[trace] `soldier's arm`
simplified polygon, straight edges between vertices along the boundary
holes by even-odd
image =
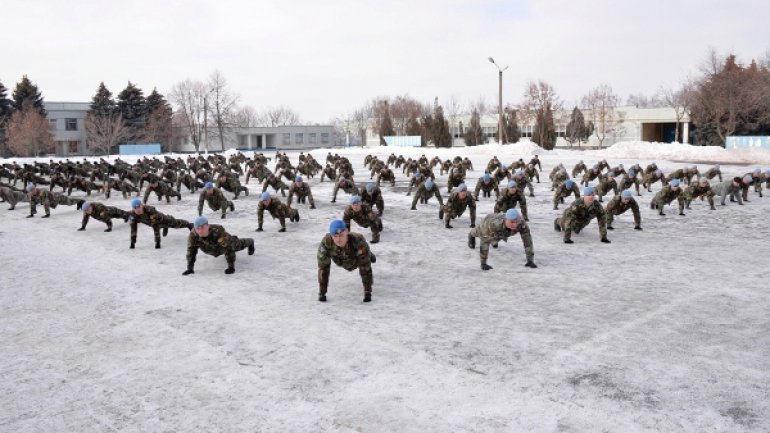
[[[471,200],[469,200],[470,215],[471,223],[471,227],[475,227],[476,215],[476,206],[475,202],[471,197]]]
[[[351,224],[351,220],[352,218],[351,213],[350,211],[346,209],[344,212],[343,217],[343,221],[345,224],[348,230],[350,230]]]
[[[641,221],[640,212],[638,204],[634,199],[631,203],[631,207],[634,219],[635,225],[635,226],[639,226],[641,225]]]
[[[290,206],[292,202],[295,189],[294,183],[292,183],[292,184],[289,188],[288,192],[287,203],[286,201],[287,206]]]
[[[258,207],[257,213],[258,215],[258,227],[261,228],[263,224],[264,215],[264,211],[265,209],[261,201]]]
[[[194,264],[196,260],[198,250],[197,239],[197,235],[191,232],[188,236],[187,249],[187,256],[186,254],[187,262],[187,270],[194,270]]]
[[[521,227],[519,231],[522,241],[527,261],[532,261],[534,257],[534,253],[533,244],[529,227],[526,224]]]
[[[208,194],[204,191],[200,193],[198,207],[198,215],[201,217],[204,204],[205,198],[204,194]]]
[[[329,248],[325,244],[323,239],[319,244],[317,255],[318,272],[319,292],[324,293],[327,291],[329,278],[331,261]]]

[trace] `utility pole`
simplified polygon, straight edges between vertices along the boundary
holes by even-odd
[[[498,109],[499,113],[498,130],[498,144],[503,144],[504,129],[503,126],[504,122],[503,121],[502,91],[502,86],[503,72],[509,67],[507,66],[501,69],[496,63],[492,57],[488,57],[489,61],[496,66],[499,72],[499,96],[498,100],[499,102]]]

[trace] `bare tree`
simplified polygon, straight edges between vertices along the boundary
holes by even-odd
[[[606,84],[602,84],[592,90],[582,99],[582,105],[588,110],[591,121],[594,125],[594,135],[598,138],[600,149],[603,145],[604,141],[608,135],[616,133],[618,130],[619,124],[616,110],[619,98],[613,91],[610,85]]]
[[[233,116],[233,125],[239,127],[245,127],[245,128],[258,126],[259,122],[258,114],[252,106],[246,105],[245,106],[241,106],[236,109]]]
[[[364,147],[367,145],[367,129],[369,124],[369,120],[371,115],[371,106],[365,104],[365,106],[353,112],[352,117],[355,130],[356,130],[361,142],[361,146]]]
[[[446,109],[447,119],[449,122],[451,132],[452,131],[453,140],[454,142],[455,126],[457,120],[461,113],[462,107],[461,103],[457,97],[453,95],[449,99],[446,105]],[[462,136],[461,132],[458,136]]]
[[[259,116],[258,120],[259,126],[266,126],[270,127],[290,125],[296,125],[300,123],[300,116],[290,108],[283,106],[273,108],[269,108]]]
[[[661,87],[660,92],[661,98],[667,106],[675,110],[676,121],[675,136],[675,142],[680,142],[679,131],[679,126],[685,116],[689,114],[691,108],[694,95],[693,93],[694,85],[691,80],[688,80],[680,86],[679,89],[675,89],[668,87]]]
[[[484,117],[488,113],[490,108],[484,96],[479,96],[476,100],[468,103],[469,114],[472,114],[474,112],[478,115],[480,119]]]
[[[117,145],[125,142],[131,136],[130,131],[126,127],[119,112],[111,114],[99,115],[92,113],[87,114],[85,120],[86,142],[86,147],[93,152],[100,151],[109,156],[112,148]]]
[[[215,129],[215,136],[219,138],[221,150],[225,151],[225,136],[228,127],[232,125],[232,120],[235,113],[238,96],[233,94],[228,87],[225,77],[217,70],[210,75],[208,82],[208,92],[210,95],[208,106],[209,116]]]
[[[21,110],[17,110],[11,117],[6,126],[7,144],[9,149],[14,155],[22,157],[37,156],[47,152],[52,154],[55,150],[55,144],[48,120],[40,114],[38,109],[34,108],[33,101],[28,100],[23,102]]]
[[[176,105],[175,113],[180,113],[176,120],[183,125],[187,132],[196,152],[200,152],[200,148],[203,132],[204,116],[204,100],[207,92],[205,84],[199,81],[194,81],[187,79],[174,85],[170,94],[170,101]]]
[[[406,131],[409,120],[419,117],[424,110],[423,104],[408,95],[401,96],[398,96],[389,102],[389,110],[396,136],[397,135],[406,135]]]

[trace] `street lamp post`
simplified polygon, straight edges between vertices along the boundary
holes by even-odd
[[[502,95],[502,82],[503,72],[509,67],[507,66],[501,69],[499,65],[497,65],[493,58],[489,57],[489,61],[498,69],[499,73],[499,107],[498,136],[498,143],[501,144],[503,143],[503,130],[504,132],[503,123],[503,118]]]

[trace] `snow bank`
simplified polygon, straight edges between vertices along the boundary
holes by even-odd
[[[708,146],[693,146],[688,144],[630,141],[615,144],[607,149],[596,151],[597,156],[608,158],[637,159],[655,159],[681,161],[704,161],[724,163],[749,164],[770,164],[770,150],[759,148],[749,148],[729,150],[720,147]]]

